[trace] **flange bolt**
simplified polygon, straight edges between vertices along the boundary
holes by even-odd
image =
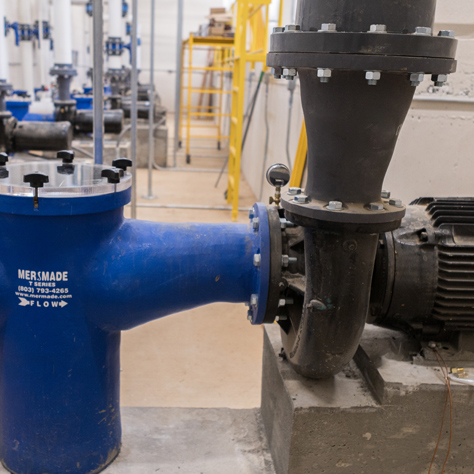
[[[384,209],[384,208],[383,204],[379,203],[370,203],[369,205],[369,209],[372,211],[383,211]]]
[[[327,207],[328,210],[333,211],[342,211],[343,209],[343,203],[339,201],[330,201]]]
[[[337,25],[334,23],[323,23],[321,26],[320,32],[337,32]]]
[[[369,85],[377,85],[377,83],[381,78],[381,72],[377,71],[367,71],[365,76],[367,80]]]
[[[283,68],[281,67],[276,67],[272,68],[271,72],[275,79],[281,79],[283,74]]]
[[[328,83],[332,75],[332,71],[331,69],[323,68],[318,68],[317,74],[320,79],[320,82],[323,83]]]
[[[259,225],[260,221],[258,217],[254,218],[253,218],[252,222],[253,228],[254,230],[258,231],[259,227]]]
[[[286,25],[286,27],[284,29],[285,32],[296,32],[301,30],[301,26],[299,25],[293,24],[295,25]]]
[[[297,69],[295,68],[284,68],[282,74],[284,79],[290,80],[294,80],[297,74]]]
[[[381,197],[384,199],[390,199],[391,193],[391,192],[387,190],[383,190],[381,194]]]
[[[446,74],[441,74],[437,75],[432,75],[432,79],[434,82],[435,87],[441,87],[446,83],[448,79],[448,75]]]
[[[368,32],[373,33],[387,33],[387,26],[383,24],[374,24],[370,25],[370,28]]]
[[[302,189],[300,188],[294,187],[290,187],[288,191],[288,194],[294,196],[298,195],[302,193]]]
[[[455,32],[452,30],[441,30],[438,34],[438,36],[443,37],[455,38]]]
[[[396,207],[401,208],[403,207],[403,203],[402,200],[398,199],[390,199],[389,204]]]
[[[290,257],[287,255],[282,255],[282,267],[286,268],[291,264],[296,264],[297,262],[297,258],[291,257]]]
[[[425,75],[424,73],[411,73],[409,78],[412,86],[416,87],[419,86],[424,79]]]
[[[415,28],[415,32],[414,33],[415,35],[426,36],[431,36],[432,34],[432,29],[429,27],[421,27],[419,26]]]
[[[294,197],[294,202],[302,204],[306,204],[310,202],[310,198],[306,195],[304,194],[299,194]]]

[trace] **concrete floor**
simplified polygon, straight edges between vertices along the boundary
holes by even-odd
[[[177,407],[210,408],[224,407],[241,409],[260,407],[261,369],[263,330],[259,327],[251,327],[246,318],[246,309],[244,305],[216,304],[169,317],[123,333],[122,356],[122,405],[134,407]],[[218,175],[214,172],[202,173],[163,171],[153,171],[153,192],[158,198],[152,202],[141,198],[147,191],[147,170],[138,170],[138,191],[139,203],[150,204],[194,204],[216,206],[226,206],[223,195],[228,183],[225,174],[218,188],[214,187]],[[218,211],[155,209],[138,208],[138,218],[151,221],[227,223],[231,221],[231,211]],[[186,165],[183,152],[179,156],[178,167],[220,169],[224,162],[225,152],[218,152],[211,142],[198,140],[194,142],[192,165]],[[256,199],[244,179],[241,186],[241,206],[250,208]],[[239,222],[248,222],[248,212],[241,212]],[[211,155],[201,159],[196,155]]]

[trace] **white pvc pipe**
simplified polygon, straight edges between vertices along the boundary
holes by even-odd
[[[71,65],[73,61],[72,60],[72,21],[71,0],[54,0],[53,4],[54,8],[54,25],[55,65]]]
[[[109,0],[109,37],[116,38],[122,38],[123,23],[122,14],[122,0]],[[121,69],[122,65],[122,61],[121,56],[110,56],[108,60],[108,65],[109,69]]]
[[[8,52],[8,47],[7,40],[5,36],[3,27],[6,14],[5,7],[5,0],[0,0],[0,62],[0,79],[9,82],[9,75]]]
[[[33,48],[33,41],[20,41],[20,51],[23,71],[22,76],[22,88],[27,91],[31,98],[34,98],[34,89]],[[32,18],[30,0],[20,0],[18,3],[18,13],[19,23],[32,25]]]

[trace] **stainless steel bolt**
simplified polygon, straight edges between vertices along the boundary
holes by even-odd
[[[387,26],[383,24],[374,24],[370,26],[369,32],[372,33],[387,33]]]
[[[299,31],[301,30],[301,26],[299,25],[286,25],[286,27],[284,29],[285,32],[292,32]]]
[[[411,74],[410,75],[410,81],[412,86],[416,87],[420,85],[423,81],[425,76],[424,73],[413,73]]]
[[[321,29],[318,31],[323,32],[337,32],[337,25],[333,23],[325,23],[321,25]]]
[[[403,207],[403,203],[402,200],[398,199],[390,199],[389,204],[396,207],[401,208]]]
[[[419,26],[415,28],[415,35],[427,36],[431,36],[432,34],[432,29],[429,27],[421,27]]]
[[[384,210],[384,208],[383,204],[379,203],[370,203],[369,205],[369,209],[372,211],[380,211]]]
[[[296,264],[297,262],[297,258],[291,257],[290,257],[287,255],[282,255],[282,267],[286,268],[291,264]]]
[[[455,32],[452,30],[441,30],[438,35],[438,36],[442,37],[446,37],[455,38]]]
[[[274,77],[276,79],[281,79],[283,71],[283,70],[281,67],[271,68],[271,73]]]
[[[329,82],[329,79],[332,75],[332,71],[331,69],[323,68],[318,68],[318,70],[317,74],[320,79],[320,82],[325,83]]]
[[[259,267],[260,267],[261,263],[261,254],[255,254],[254,256],[253,263],[254,261],[254,266]]]
[[[367,80],[369,85],[377,85],[377,83],[381,78],[381,72],[377,71],[367,71],[365,76]]]
[[[250,302],[251,306],[257,306],[258,304],[258,295],[254,294],[250,296],[252,297],[251,298]]]
[[[328,210],[333,211],[342,211],[343,209],[343,203],[339,201],[330,201],[327,207]]]
[[[281,316],[276,316],[275,321],[275,322],[284,321],[288,320],[288,317],[283,315]]]
[[[391,195],[391,192],[387,190],[383,190],[381,194],[381,197],[384,199],[389,199]]]
[[[259,228],[259,218],[257,217],[258,218],[253,218],[253,226],[254,230],[258,230]]]
[[[274,27],[273,29],[273,33],[281,33],[285,31],[285,28],[283,27]]]
[[[437,87],[441,87],[446,83],[448,79],[448,75],[446,74],[441,74],[437,75],[433,75],[432,78],[433,82],[434,80],[434,85]]]
[[[291,298],[280,298],[278,306],[281,307],[285,307],[286,305],[290,305],[294,304],[294,300]]]
[[[296,77],[297,73],[297,69],[295,68],[284,68],[282,74],[284,79],[291,80],[292,80]]]
[[[290,187],[288,191],[288,194],[291,195],[298,195],[302,193],[302,192],[301,188],[294,187]]]
[[[301,195],[296,195],[294,198],[295,203],[306,204],[310,202],[310,198],[307,195],[303,194],[299,194]]]
[[[280,219],[281,229],[292,228],[296,227],[297,226],[293,223],[284,218],[282,218]]]

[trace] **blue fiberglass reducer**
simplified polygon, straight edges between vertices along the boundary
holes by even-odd
[[[257,325],[267,302],[269,257],[269,235],[266,206],[256,205],[254,210],[261,223],[257,230],[251,225],[164,224],[124,219],[123,208],[131,200],[131,175],[127,172],[128,160],[116,160],[114,167],[74,163],[72,152],[60,152],[63,162],[21,162],[7,165],[4,158],[0,168],[0,225],[2,229],[0,263],[0,335],[1,355],[0,382],[0,455],[3,465],[14,474],[88,474],[101,472],[115,459],[121,448],[119,389],[121,332],[161,317],[213,302],[246,302],[256,298],[263,303],[252,307],[252,322]],[[261,254],[260,267],[254,264],[254,254]]]

